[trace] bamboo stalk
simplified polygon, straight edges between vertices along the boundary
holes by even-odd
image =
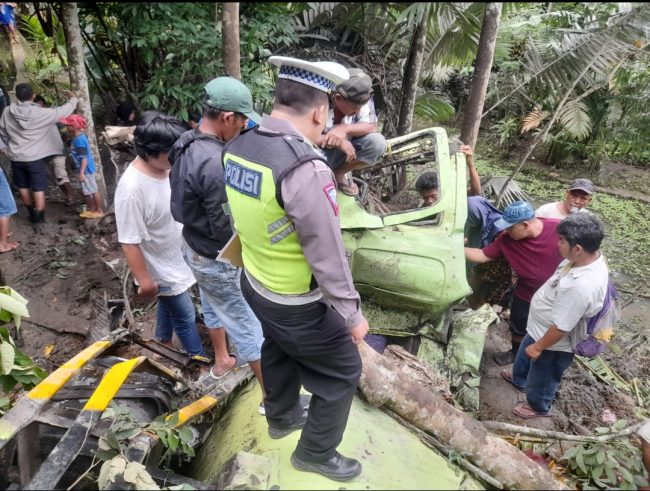
[[[552,439],[568,441],[583,442],[590,442],[595,443],[604,442],[628,436],[637,431],[642,423],[635,424],[617,433],[606,434],[595,436],[586,436],[566,434],[561,432],[549,431],[501,422],[493,421],[482,421],[483,425],[491,431],[502,432],[526,435],[547,439]]]

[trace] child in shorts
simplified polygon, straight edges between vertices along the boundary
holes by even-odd
[[[88,209],[79,215],[83,218],[100,218],[104,216],[103,205],[103,199],[98,189],[95,177],[95,165],[88,139],[84,131],[87,123],[83,116],[76,114],[72,114],[59,120],[59,122],[65,125],[68,129],[69,133],[72,137],[69,143],[70,150],[70,154],[73,160],[75,170],[78,174],[84,201]]]

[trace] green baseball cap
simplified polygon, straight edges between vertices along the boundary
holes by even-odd
[[[258,124],[262,121],[259,114],[254,111],[252,96],[250,91],[243,83],[232,77],[225,76],[216,78],[207,83],[204,88],[204,102],[208,105],[218,110],[238,112],[243,114],[248,118]]]

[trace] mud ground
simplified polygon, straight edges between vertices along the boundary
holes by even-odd
[[[565,374],[551,412],[552,417],[523,420],[512,413],[512,407],[519,402],[525,402],[525,395],[519,392],[501,378],[500,371],[505,368],[510,369],[512,365],[504,366],[497,365],[492,358],[493,354],[504,351],[510,347],[508,325],[503,321],[489,327],[481,368],[480,402],[479,419],[505,422],[543,429],[574,433],[592,432],[595,427],[609,426],[603,419],[609,409],[618,419],[633,419],[636,415],[636,401],[632,393],[616,389],[598,379],[575,360]],[[650,373],[650,361],[643,353],[644,359],[638,359],[634,356],[621,356],[611,352],[604,355],[611,368],[628,381],[634,378],[647,380]],[[648,303],[631,304],[622,311],[627,322],[639,311],[644,312],[647,320]],[[639,324],[632,324],[629,329],[641,333],[645,328]],[[621,344],[626,341],[617,341]]]

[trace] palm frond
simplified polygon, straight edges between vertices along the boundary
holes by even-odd
[[[293,16],[294,25],[297,32],[302,33],[308,32],[316,27],[324,20],[330,18],[332,12],[338,4],[338,2],[310,2],[307,9],[302,12],[302,19],[300,15]]]
[[[420,79],[421,81],[421,85],[432,84],[443,84],[447,82],[451,76],[455,73],[456,69],[452,66],[439,64],[435,64],[435,65],[427,69],[423,68]]]
[[[592,121],[589,115],[587,105],[581,101],[577,102],[573,101],[568,101],[560,110],[558,114],[558,120],[560,124],[568,134],[577,140],[582,140],[590,134],[592,127]]]
[[[446,97],[438,93],[430,92],[417,97],[415,105],[414,112],[418,117],[427,119],[434,123],[447,120],[455,113],[454,107]]]
[[[423,67],[428,70],[436,64],[443,64],[461,66],[468,66],[473,60],[477,50],[481,27],[479,15],[484,7],[479,3],[436,3],[432,5],[425,49],[425,57]]]
[[[642,4],[628,13],[613,15],[610,23],[606,27],[595,29],[573,30],[567,33],[548,33],[536,38],[530,37],[524,55],[525,71],[533,74],[529,79],[523,81],[484,112],[483,117],[514,94],[525,87],[528,92],[541,92],[550,93],[556,102],[562,97],[568,87],[573,86],[578,73],[582,74],[579,83],[574,86],[575,93],[582,93],[607,83],[616,67],[637,54],[647,55],[649,51],[637,48],[637,41],[646,37],[643,26],[643,22],[650,22],[650,4]],[[597,59],[593,59],[593,53],[600,53]]]
[[[546,119],[550,114],[546,111],[542,111],[539,107],[535,107],[532,111],[522,118],[521,133],[525,133],[534,129],[538,127],[544,119]]]

